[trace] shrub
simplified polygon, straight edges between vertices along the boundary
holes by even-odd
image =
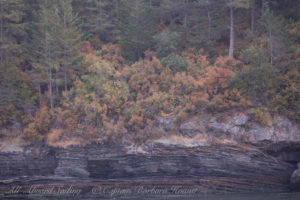
[[[299,84],[300,76],[300,71],[295,68],[291,69],[285,73],[278,76],[275,80],[275,87],[270,93],[271,111],[274,112],[280,112],[288,116],[289,118],[294,119],[300,121],[300,82]]]
[[[255,121],[263,126],[264,126],[268,125],[268,121],[269,117],[267,113],[267,109],[263,107],[257,107],[259,108],[254,108],[250,110],[250,114],[254,117],[253,118]]]
[[[249,66],[243,71],[237,73],[230,78],[229,83],[229,87],[233,89],[233,88],[246,91],[248,98],[255,100],[258,98],[262,100],[266,93],[271,89],[272,89],[273,85],[274,72],[267,66],[258,66],[260,67]]]
[[[181,72],[186,70],[187,68],[187,63],[185,59],[179,55],[174,53],[172,53],[162,59],[162,64],[165,66],[169,67],[172,71],[177,72]]]
[[[30,141],[40,141],[44,139],[46,134],[49,132],[53,125],[55,120],[55,116],[53,111],[48,109],[48,107],[44,105],[37,111],[34,118],[32,122],[28,124],[28,125],[24,130],[24,137]]]

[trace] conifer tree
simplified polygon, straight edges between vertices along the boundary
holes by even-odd
[[[228,4],[230,11],[230,40],[229,53],[229,57],[234,57],[234,53],[235,39],[235,22],[234,9],[239,8],[247,8],[247,10],[250,6],[250,0],[229,0]]]
[[[39,14],[39,20],[36,24],[36,29],[33,34],[33,39],[28,50],[31,54],[31,60],[33,68],[31,75],[35,84],[36,84],[38,88],[40,101],[41,106],[42,87],[48,84],[48,90],[50,107],[54,109],[53,92],[53,76],[54,68],[58,69],[56,64],[55,66],[54,53],[53,39],[54,33],[53,24],[56,19],[54,13],[53,5],[47,0],[46,0],[41,3],[41,6]]]
[[[18,72],[20,71],[19,66],[24,60],[22,41],[26,36],[23,21],[24,9],[23,11],[24,6],[21,0],[1,0],[0,3],[0,104],[7,105],[13,103],[15,106],[20,100],[20,85],[20,81],[17,76]]]
[[[54,106],[53,88],[55,83],[56,93],[58,96],[59,90],[62,90],[61,86],[63,85],[64,92],[67,92],[70,82],[72,74],[80,70],[81,56],[79,52],[80,46],[80,37],[77,17],[73,12],[71,2],[71,0],[63,0],[56,3],[44,0],[41,5],[39,20],[37,24],[37,28],[33,35],[33,39],[29,51],[33,53],[31,54],[33,67],[32,76],[39,89],[40,98],[43,92],[41,88],[46,82],[48,85],[48,90],[50,106],[52,109]]]
[[[65,92],[67,92],[70,82],[72,73],[77,73],[80,71],[81,61],[82,58],[79,52],[80,46],[80,42],[81,38],[79,23],[77,15],[73,13],[72,4],[72,0],[63,0],[59,2],[56,13],[57,20],[55,25],[56,29],[55,39],[54,44],[56,48],[55,56],[60,66],[62,71],[63,71],[64,87]]]
[[[150,48],[153,44],[153,38],[154,32],[153,30],[154,20],[152,16],[152,7],[149,6],[149,2],[142,0],[130,0],[126,1],[122,1],[122,8],[120,8],[119,27],[121,35],[121,39],[119,41],[123,51],[123,55],[128,59],[132,61],[138,60],[143,54],[146,49]]]

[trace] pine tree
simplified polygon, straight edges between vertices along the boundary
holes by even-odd
[[[234,57],[234,53],[235,39],[235,29],[234,31],[235,24],[234,9],[239,8],[249,8],[250,6],[250,1],[252,0],[229,0],[228,4],[230,11],[230,40],[229,53],[229,57]]]
[[[0,0],[0,104],[7,105],[12,103],[16,105],[20,103],[20,82],[17,75],[20,71],[19,67],[24,60],[22,41],[26,36],[23,21],[24,9],[22,0]]]
[[[30,52],[33,69],[31,73],[33,80],[37,87],[39,92],[40,104],[41,106],[42,87],[48,84],[48,88],[50,107],[52,108],[54,107],[53,94],[53,74],[55,67],[57,70],[57,65],[55,65],[54,54],[53,39],[54,31],[53,26],[53,22],[56,20],[53,7],[50,1],[46,0],[41,3],[41,6],[39,16],[39,21],[35,25],[36,29],[33,33],[33,39],[30,44],[28,51]]]
[[[122,48],[124,57],[132,61],[138,60],[143,54],[145,50],[152,47],[153,43],[153,36],[154,34],[153,27],[155,19],[153,19],[152,14],[152,8],[147,1],[143,0],[129,0],[127,1],[122,1],[122,7],[120,10],[119,23],[118,23],[121,35],[119,42]]]
[[[57,20],[55,25],[56,37],[54,42],[56,47],[55,56],[63,72],[64,80],[64,89],[66,93],[70,82],[71,74],[80,72],[81,61],[82,57],[79,52],[80,46],[80,42],[81,38],[79,23],[77,15],[73,13],[72,4],[72,0],[63,0],[59,2],[56,13],[57,15]]]
[[[264,11],[261,18],[260,23],[262,25],[264,34],[262,35],[269,39],[268,40],[269,56],[271,66],[277,61],[281,59],[286,53],[287,55],[287,49],[286,45],[287,37],[284,26],[285,26],[284,21],[279,17],[275,16],[274,12],[271,10],[268,4],[264,4]]]
[[[43,92],[41,88],[47,83],[48,87],[49,100],[51,108],[54,108],[54,98],[53,89],[55,83],[56,92],[57,96],[62,85],[66,93],[70,84],[72,74],[77,72],[80,70],[81,56],[79,52],[80,46],[80,37],[77,17],[73,12],[71,2],[71,0],[62,0],[55,3],[45,0],[41,5],[39,20],[35,33],[34,32],[30,50],[31,52],[33,70],[31,74],[38,88],[41,97]]]
[[[82,31],[86,40],[90,40],[94,38],[99,38],[105,42],[110,42],[114,40],[117,34],[117,27],[116,23],[118,15],[120,0],[84,0],[86,1],[78,0],[73,0],[74,10],[77,14],[78,13],[82,23]]]

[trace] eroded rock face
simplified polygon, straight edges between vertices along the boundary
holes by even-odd
[[[187,122],[182,124],[179,126],[179,130],[181,133],[190,137],[192,137],[198,134],[206,133],[207,132],[207,128],[206,126],[207,122],[207,118],[203,118],[195,117],[193,118]]]
[[[175,128],[174,127],[175,116],[171,115],[172,116],[166,116],[157,118],[156,120],[156,124],[158,127],[163,129],[167,131],[173,129],[171,128]]]
[[[283,116],[277,116],[275,119],[274,131],[275,139],[275,140],[280,142],[283,141],[300,141],[300,127],[296,123],[292,123],[287,117]]]
[[[230,138],[237,141],[241,142],[254,143],[254,144],[263,142],[268,141],[273,143],[284,142],[300,142],[300,125],[296,123],[291,121],[286,117],[278,115],[273,118],[268,125],[263,126],[253,120],[252,121],[250,116],[244,113],[236,113],[232,115],[232,113],[229,115],[227,117],[225,113],[221,120],[214,116],[210,117],[205,116],[205,114],[200,115],[186,121],[179,126],[179,130],[181,133],[190,137],[194,136],[198,134],[205,134],[214,136],[220,138]]]
[[[261,191],[261,189],[277,192],[282,191],[287,191],[290,182],[294,185],[299,185],[300,177],[300,169],[295,170],[296,163],[300,161],[300,149],[298,145],[300,141],[300,129],[299,125],[282,116],[274,116],[273,123],[263,126],[253,121],[246,113],[236,113],[229,116],[223,116],[221,120],[214,116],[200,115],[188,120],[180,125],[175,124],[173,116],[167,116],[157,119],[155,128],[160,130],[176,132],[181,137],[159,139],[157,143],[143,147],[131,148],[115,145],[103,145],[93,144],[82,147],[71,147],[66,149],[52,148],[43,148],[38,151],[31,148],[26,149],[22,152],[0,153],[0,179],[6,179],[23,176],[36,176],[59,177],[63,178],[72,177],[79,180],[83,179],[88,180],[127,179],[132,180],[144,178],[150,180],[157,180],[168,177],[178,180],[192,177],[204,181],[211,180],[216,189],[227,191],[230,183],[230,191]],[[270,143],[275,147],[262,148],[264,142]],[[219,143],[215,143],[214,138],[219,139]],[[295,143],[294,147],[290,146],[291,141]]]
[[[294,171],[291,177],[290,183],[291,181],[291,187],[294,189],[300,190],[300,161],[297,165],[298,169]]]
[[[0,152],[0,179],[11,178],[9,177],[28,176],[32,176],[37,175],[44,176],[53,174],[56,167],[55,151],[51,148],[36,149],[32,148],[25,148],[23,152]]]
[[[267,155],[254,147],[248,146],[239,146],[219,145],[207,147],[193,147],[189,148],[170,145],[156,145],[145,148],[145,153],[128,153],[125,148],[118,146],[106,146],[94,144],[84,147],[74,147],[66,149],[51,149],[52,154],[46,154],[54,156],[55,163],[50,165],[49,162],[41,164],[44,161],[42,157],[35,158],[39,163],[31,173],[27,173],[26,168],[24,163],[31,165],[34,161],[23,159],[22,155],[11,160],[7,160],[9,166],[17,166],[12,170],[8,170],[2,167],[0,169],[0,175],[6,174],[6,176],[1,176],[1,179],[17,177],[26,175],[29,176],[44,175],[56,177],[70,177],[89,180],[127,179],[131,180],[140,179],[157,180],[161,179],[172,178],[177,180],[195,177],[199,178],[203,181],[213,180],[216,189],[227,191],[229,183],[231,186],[230,191],[260,191],[263,189],[266,191],[288,191],[288,186],[291,174],[295,170],[294,166]],[[47,173],[39,174],[42,169],[48,169]],[[23,163],[23,165],[17,165],[17,163]],[[46,149],[44,152],[51,151]],[[48,164],[47,168],[44,164]],[[224,185],[224,181],[228,183]]]
[[[267,140],[268,141],[273,141],[274,139],[273,137],[274,129],[273,127],[263,126],[260,125],[256,123],[253,123],[248,133],[250,137],[249,136],[250,141],[256,143],[254,142],[259,142]]]
[[[296,170],[295,170],[292,175],[291,178],[291,183],[294,184],[300,184],[300,169]]]
[[[247,115],[243,113],[239,113],[233,117],[231,121],[231,123],[237,126],[243,126],[249,121],[250,117]]]

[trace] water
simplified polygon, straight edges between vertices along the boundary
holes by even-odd
[[[131,200],[140,200],[144,199],[149,200],[156,200],[160,199],[165,200],[300,200],[300,193],[293,192],[287,193],[236,193],[228,192],[208,193],[195,189],[181,187],[175,186],[177,187],[150,187],[139,185],[129,186],[121,188],[115,185],[103,185],[95,187],[90,187],[92,186],[83,184],[78,187],[70,185],[48,185],[18,186],[6,187],[4,188],[0,186],[0,200],[73,200],[77,199],[96,200],[116,199]]]
[[[238,194],[216,195],[211,195],[213,194],[207,195],[118,195],[114,196],[88,195],[72,196],[68,196],[36,195],[13,195],[5,197],[0,195],[0,199],[7,200],[65,200],[77,199],[96,200],[114,199],[133,200],[139,200],[143,199],[150,200],[156,200],[160,199],[169,200],[300,200],[300,193],[274,193],[272,194]]]
[[[110,199],[133,200],[156,200],[160,199],[165,200],[248,200],[300,200],[300,193],[292,192],[282,184],[277,187],[267,187],[258,184],[250,185],[230,185],[230,183],[214,182],[210,185],[208,181],[202,183],[197,179],[173,179],[151,180],[144,179],[134,180],[113,180],[93,181],[89,180],[68,178],[60,179],[44,179],[40,178],[34,179],[28,179],[24,178],[10,182],[8,181],[0,183],[0,200],[86,200],[106,200]]]

